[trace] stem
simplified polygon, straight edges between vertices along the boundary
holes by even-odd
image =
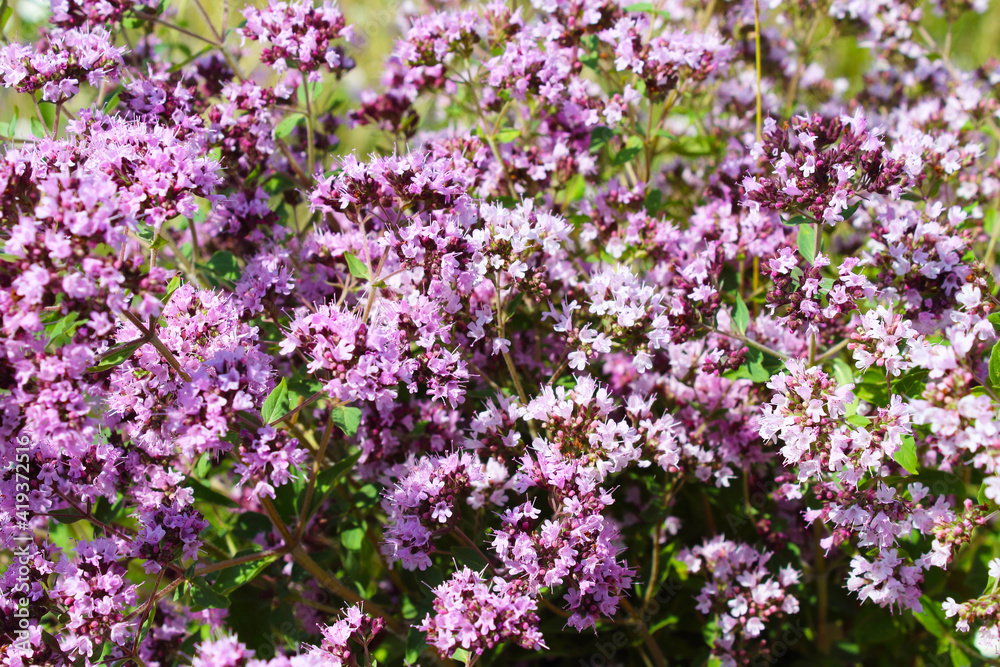
[[[274,426],[281,422],[293,417],[306,407],[325,395],[325,391],[320,391],[306,399],[301,404],[284,415],[268,423],[269,426]],[[331,407],[331,409],[342,406],[344,404],[339,401],[334,401],[334,403]]]
[[[762,100],[761,89],[762,67],[761,45],[760,32],[760,17],[759,0],[754,0],[755,49],[756,63],[756,133],[757,142],[761,140],[762,130]]]
[[[492,558],[483,553],[479,546],[470,538],[457,526],[455,526],[452,531],[458,539],[472,549],[487,563],[495,570],[498,564],[495,558]]]
[[[56,104],[54,118],[53,137],[57,137],[59,131],[60,119],[63,103],[64,102],[60,102]]]
[[[199,576],[249,562],[266,559],[272,556],[281,556],[289,550],[285,547],[279,547],[249,554],[247,554],[227,560],[209,564],[197,569],[195,575]]]
[[[803,43],[799,49],[799,59],[788,91],[786,96],[785,107],[785,116],[790,115],[794,107],[794,104],[802,74],[805,68],[807,55],[816,31],[823,17],[823,13],[818,13],[815,18]]]
[[[194,577],[201,576],[247,562],[258,560],[287,552],[287,548],[283,547],[242,556],[229,560],[209,564],[195,570]],[[174,580],[158,592],[151,596],[152,603],[158,601],[170,593],[188,579],[182,576]],[[140,613],[141,609],[136,609],[124,618],[123,622],[129,621]]]
[[[191,236],[191,264],[196,267],[199,261],[199,246],[195,222],[192,218],[189,222],[189,229]]]
[[[306,117],[307,131],[307,166],[310,177],[315,174],[315,149],[313,113],[309,88],[309,82],[307,78],[303,83],[303,90],[307,113]]]
[[[196,266],[194,253],[192,253],[192,260],[188,260],[181,251],[168,231],[162,228],[157,238],[162,238],[171,250],[174,258],[180,265],[188,279],[192,283],[204,287],[208,285],[203,279]],[[192,219],[190,223],[193,235],[194,223]],[[140,241],[146,248],[147,244],[141,238]]]
[[[662,533],[662,524],[658,524],[654,531],[653,549],[651,571],[649,579],[643,600],[641,611],[643,618],[646,614],[647,610],[657,579],[659,573],[660,547],[660,540]]]
[[[621,606],[632,616],[650,654],[654,663],[658,667],[666,667],[667,663],[666,659],[662,652],[650,633],[646,624],[627,599],[621,598]]]
[[[846,345],[850,342],[850,339],[845,338],[832,347],[814,360],[814,364],[820,364],[834,356],[847,346]]]
[[[154,584],[153,593],[145,605],[143,613],[137,628],[135,640],[131,651],[133,655],[138,653],[138,649],[142,632],[142,628],[149,616],[149,613],[154,603],[154,596],[162,581],[163,575],[165,570],[161,569]]]
[[[714,13],[716,2],[716,0],[709,0],[699,21],[698,28],[699,32],[703,32],[707,27]]]
[[[825,654],[829,653],[828,616],[828,599],[827,576],[825,560],[820,547],[821,523],[817,521],[814,525],[815,549],[815,570],[817,578],[817,630],[816,634],[818,647],[821,653]]]
[[[548,386],[552,386],[556,380],[560,377],[563,372],[568,365],[568,355],[555,370],[547,383]]]
[[[327,447],[332,435],[332,431],[334,423],[333,416],[333,411],[331,410],[320,444],[319,450],[314,458],[313,467],[309,482],[307,486],[305,496],[299,518],[299,524],[296,531],[295,538],[296,542],[300,539],[305,527],[309,512],[316,482],[320,469],[321,463],[324,461]]]
[[[992,270],[995,264],[996,256],[996,248],[998,240],[1000,237],[1000,213],[996,213],[993,218],[993,227],[991,231],[990,239],[985,253],[984,262],[987,273],[992,274]]]
[[[470,360],[466,359],[467,366],[476,374],[484,380],[498,393],[502,393],[501,387]]]
[[[383,618],[386,622],[388,628],[395,634],[405,637],[406,631],[405,625],[376,604],[366,600],[348,588],[341,582],[330,574],[321,566],[313,560],[300,544],[295,543],[294,539],[275,509],[270,499],[262,496],[261,502],[272,522],[282,535],[295,561],[315,577],[320,584],[335,594],[351,604],[363,604],[365,610]]]
[[[107,358],[133,345],[141,345],[149,341],[146,335],[120,344],[108,349],[108,350],[100,355],[98,362],[102,361]]]
[[[190,382],[191,378],[186,372],[182,370],[178,361],[170,351],[164,345],[158,338],[153,330],[155,321],[151,320],[149,328],[145,327],[140,320],[127,310],[123,310],[121,314],[140,330],[141,333],[149,337],[149,343],[153,345],[169,364],[185,382]]]
[[[171,22],[161,19],[158,17],[140,12],[135,12],[138,18],[156,23],[185,35],[219,48],[222,45],[211,39],[205,37]]]
[[[215,37],[220,47],[222,46],[223,42],[222,35],[217,31],[206,10],[200,1],[201,0],[195,0],[195,4],[207,24]]]
[[[701,491],[704,511],[706,518],[707,526],[711,535],[715,536],[717,532],[713,513],[710,500],[703,487]]]
[[[3,0],[0,3],[0,17],[2,17],[8,7],[8,0]],[[4,44],[8,44],[8,40],[3,30],[4,26],[0,26],[0,38]]]
[[[725,332],[712,327],[706,327],[710,332],[740,340],[750,347],[757,349],[762,352],[770,354],[784,360],[791,359],[790,355],[779,351],[757,342],[741,334],[732,332]]]

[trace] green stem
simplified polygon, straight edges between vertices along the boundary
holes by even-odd
[[[762,134],[762,98],[761,89],[762,67],[759,0],[754,0],[755,49],[756,65],[756,137],[759,142]]]
[[[301,404],[284,415],[268,423],[269,426],[274,426],[293,417],[306,407],[325,395],[325,391],[320,391],[305,399]],[[332,409],[342,405],[341,401],[335,401],[331,407]]]
[[[334,423],[333,416],[333,411],[331,410],[320,444],[319,449],[314,459],[311,476],[307,486],[302,508],[300,512],[299,521],[295,536],[296,542],[300,539],[305,527],[308,517],[316,482],[320,469],[321,465],[325,458],[327,447],[332,435],[332,431]]]
[[[314,118],[309,87],[309,80],[303,81],[303,90],[307,113],[306,117],[307,131],[307,165],[309,176],[312,177],[315,172],[315,152],[314,129]]]
[[[405,624],[389,614],[377,604],[367,601],[330,574],[321,566],[313,560],[300,544],[297,544],[269,498],[262,496],[261,501],[265,511],[289,547],[289,551],[297,563],[314,576],[318,583],[349,603],[362,605],[364,611],[379,616],[385,620],[388,628],[395,634],[405,637],[406,631]]]

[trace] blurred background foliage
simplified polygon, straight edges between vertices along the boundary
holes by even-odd
[[[379,88],[383,63],[404,25],[405,15],[412,14],[416,4],[457,4],[432,0],[344,0],[340,5],[350,23],[354,25],[358,42],[352,53],[358,66],[338,84],[326,81],[323,93],[329,103],[343,102],[350,108],[364,89]],[[847,82],[848,98],[860,85],[860,76],[870,64],[868,52],[852,35],[834,31],[833,21],[825,15],[827,2],[785,0],[781,7],[768,15],[768,23],[792,23],[795,34],[802,34],[814,18],[800,8],[807,4],[820,5],[818,11],[823,14],[810,50],[810,60],[822,65],[833,78],[844,78]],[[967,13],[950,26],[946,17],[936,16],[929,8],[925,9],[924,25],[936,43],[946,44],[950,31],[951,59],[960,68],[974,68],[1000,55],[997,42],[1000,31],[1000,0],[994,0],[984,15]],[[255,0],[208,0],[203,3],[214,27],[209,27],[193,0],[168,0],[163,18],[195,34],[214,40],[214,29],[220,31],[228,10],[226,45],[233,51],[239,51],[240,38],[232,32],[243,21],[241,10]],[[9,134],[11,128],[16,139],[31,139],[32,133],[31,118],[38,112],[51,124],[54,108],[50,103],[37,106],[30,97],[7,89],[0,89],[0,134]],[[49,11],[49,0],[9,0],[3,3],[13,8],[4,32],[9,41],[33,42],[38,39],[47,22]],[[150,29],[165,41],[161,47],[174,49],[171,60],[182,63],[210,45],[192,36],[178,33],[164,25],[141,23],[118,36],[119,43],[132,43]],[[392,150],[378,130],[371,127],[349,129],[345,126],[340,129],[341,151]],[[249,42],[242,49],[240,61],[246,70],[257,60],[259,43]],[[87,87],[67,105],[71,111],[92,104],[94,93],[88,96]],[[273,82],[274,74],[264,67],[258,67],[253,76],[262,84]],[[516,4],[529,4],[530,0],[508,0]],[[10,124],[16,114],[18,122]]]

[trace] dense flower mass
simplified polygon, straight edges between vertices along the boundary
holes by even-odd
[[[1000,268],[1000,63],[976,60],[1000,9],[982,0],[659,0],[465,0],[373,6],[329,0],[264,0],[247,4],[134,0],[52,0],[44,17],[38,1],[0,4],[0,667],[371,667],[375,665],[994,665],[1000,652]]]

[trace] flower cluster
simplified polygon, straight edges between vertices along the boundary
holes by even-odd
[[[332,44],[336,40],[343,39],[349,41],[352,37],[352,30],[346,23],[343,15],[330,0],[325,0],[321,7],[313,7],[312,2],[270,2],[265,9],[260,10],[252,6],[246,8],[243,13],[246,22],[239,34],[244,38],[268,43],[261,53],[261,61],[272,66],[278,73],[284,73],[290,68],[309,74],[310,81],[318,81],[317,71],[322,67],[338,76],[355,65],[345,54],[342,46]]]
[[[766,567],[773,554],[761,552],[746,544],[736,543],[719,536],[680,554],[679,559],[692,573],[705,577],[706,582],[697,598],[699,613],[716,615],[720,637],[715,643],[713,654],[726,665],[745,664],[756,656],[769,657],[765,635],[766,624],[784,616],[799,613],[798,599],[785,590],[799,583],[800,572],[789,566],[781,568],[776,576]]]
[[[455,648],[460,647],[477,656],[503,642],[513,642],[527,649],[539,650],[545,647],[537,626],[536,601],[518,590],[519,585],[509,583],[498,577],[486,581],[466,566],[434,590],[434,614],[425,617],[418,629],[428,633],[428,641],[444,655],[450,654]]]
[[[59,103],[78,94],[80,82],[84,80],[95,87],[103,80],[115,81],[119,76],[119,71],[126,48],[114,46],[109,32],[105,28],[96,27],[91,29],[80,29],[74,28],[52,34],[37,48],[15,43],[9,44],[0,49],[0,70],[3,74],[4,87],[14,87],[20,92],[32,93],[42,90],[42,100]]]
[[[754,146],[752,154],[760,160],[767,160],[772,173],[763,177],[747,176],[743,182],[747,204],[753,210],[768,208],[792,215],[802,214],[827,224],[835,224],[845,219],[843,214],[857,199],[879,194],[897,198],[910,177],[904,160],[891,158],[882,139],[882,129],[868,127],[868,118],[860,109],[852,116],[845,115],[828,119],[818,115],[798,118],[780,128],[774,120],[768,119],[762,140]]]

